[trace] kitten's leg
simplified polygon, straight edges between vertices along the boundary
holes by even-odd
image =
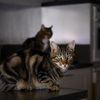
[[[30,62],[30,50],[28,50],[24,53],[26,53],[25,64],[28,71],[28,79],[29,87],[26,89],[31,90],[31,73],[30,64],[29,60]],[[33,61],[34,61],[33,64],[35,62],[35,58]]]
[[[29,86],[28,82],[22,79],[20,79],[16,84],[16,90],[27,90],[25,89],[29,88]]]
[[[37,78],[37,76],[36,76],[38,72],[38,67],[41,62],[42,62],[43,58],[44,57],[37,55],[33,55],[35,56],[31,56],[29,60],[29,70],[30,68],[29,73],[29,79],[30,87],[30,91],[32,88],[32,84],[35,84],[33,83],[32,82],[32,77]]]

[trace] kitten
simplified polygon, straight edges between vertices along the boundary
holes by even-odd
[[[44,58],[42,62],[38,68],[38,74],[36,76],[38,77],[36,78],[35,79],[33,75],[32,82],[33,80],[32,84],[32,88],[39,89],[46,88],[50,90],[51,91],[58,91],[60,89],[59,86],[58,82],[63,75],[63,74],[68,68],[72,62],[74,54],[75,45],[75,41],[73,41],[69,43],[68,44],[66,47],[67,48],[61,48],[55,43],[53,42],[52,41],[50,45],[51,47],[50,59],[48,56],[44,56]]]
[[[12,55],[3,61],[1,65],[0,66],[0,91],[18,90],[25,89],[31,89],[32,78],[30,77],[34,76],[35,77],[37,73],[38,66],[41,62],[43,60],[43,56],[45,55],[49,55],[50,49],[49,51],[50,47],[49,40],[51,37],[53,33],[52,31],[52,27],[50,27],[48,28],[43,25],[42,24],[40,31],[37,33],[35,37],[27,39],[24,43],[22,49]]]
[[[33,37],[26,39],[22,45],[23,48],[32,48],[37,51],[48,52],[48,48],[49,49],[51,48],[47,46],[51,46],[49,44],[49,40],[52,36],[53,34],[52,30],[52,26],[50,27],[46,27],[43,25],[41,25],[41,30],[40,28],[39,32],[36,32],[38,33],[34,36],[36,37]]]
[[[32,78],[33,74],[34,76],[35,78],[36,75],[34,75],[34,74],[36,74],[37,74],[37,70],[39,65],[42,61],[43,59],[43,55],[48,55],[49,57],[50,51],[50,43],[49,39],[51,38],[53,34],[52,30],[52,26],[50,27],[46,27],[43,25],[41,25],[41,29],[40,30],[35,36],[36,37],[28,38],[23,44],[23,48],[31,48],[31,50],[29,54],[28,52],[27,59],[28,59],[26,65],[31,67],[29,67],[29,73],[30,71],[29,76],[30,80],[29,78],[30,87],[32,82]],[[31,71],[34,69],[34,73]],[[32,67],[35,66],[35,68]],[[32,87],[29,88],[31,89]]]

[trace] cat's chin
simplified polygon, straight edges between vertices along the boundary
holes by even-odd
[[[66,65],[58,65],[62,72],[66,72],[69,66],[69,65],[64,66]]]
[[[65,69],[61,69],[62,72],[66,72],[68,68],[63,68]]]

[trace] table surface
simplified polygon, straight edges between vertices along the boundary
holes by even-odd
[[[19,92],[20,91],[12,92],[0,92],[0,100],[67,100],[65,99],[70,100],[79,100],[83,98],[87,98],[87,91],[86,90],[72,89],[67,88],[63,88],[58,92],[50,92],[47,90],[40,90],[28,91],[24,92],[26,91],[22,92],[23,91]]]

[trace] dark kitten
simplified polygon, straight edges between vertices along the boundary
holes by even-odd
[[[43,25],[42,24],[40,31],[34,36],[36,37],[29,38],[25,40],[22,46],[24,47],[22,48],[32,48],[37,51],[47,52],[49,48],[50,49],[49,45],[50,47],[49,40],[52,36],[53,34],[52,30],[52,26],[50,27],[46,27]]]
[[[32,78],[34,75],[35,77],[38,72],[37,70],[39,65],[43,60],[43,56],[46,55],[48,55],[49,57],[50,53],[50,49],[51,51],[50,46],[50,41],[49,40],[53,34],[52,30],[52,26],[50,27],[46,27],[43,25],[42,24],[40,31],[35,35],[37,36],[27,39],[23,44],[23,48],[30,48],[30,52],[29,50],[30,53],[27,54],[27,58],[26,65],[30,67],[28,67],[29,69],[29,73],[30,71],[29,75],[30,87],[32,82]],[[30,89],[32,88],[31,86]]]

